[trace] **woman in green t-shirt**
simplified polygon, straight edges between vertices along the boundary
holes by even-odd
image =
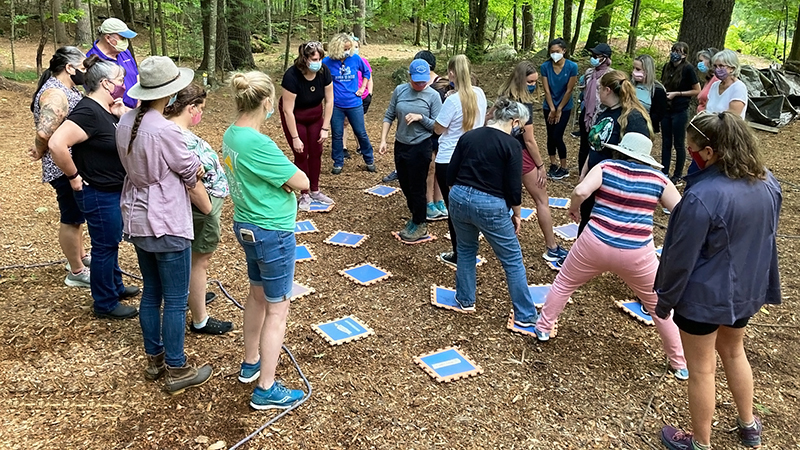
[[[239,376],[241,382],[247,383],[259,379],[249,404],[256,409],[286,409],[304,396],[303,390],[290,390],[274,378],[284,336],[294,275],[296,202],[293,190],[309,190],[309,179],[283,153],[272,139],[260,133],[261,125],[274,114],[275,90],[271,78],[262,72],[235,73],[230,82],[238,113],[236,121],[228,128],[223,137],[223,168],[228,179],[231,197],[234,204],[234,232],[245,253],[250,287],[245,308],[243,329],[245,353]]]

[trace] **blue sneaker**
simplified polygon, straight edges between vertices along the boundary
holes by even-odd
[[[435,201],[435,206],[440,212],[442,217],[445,218],[449,217],[449,213],[444,202],[444,200],[440,200],[436,202]]]
[[[682,381],[685,381],[689,379],[689,372],[687,368],[675,369],[673,367],[672,372],[675,378]]]
[[[260,360],[253,364],[242,362],[240,372],[238,378],[240,382],[245,383],[249,383],[259,378],[260,374]]]
[[[539,342],[545,342],[549,341],[551,333],[547,332],[540,331],[539,329],[534,329],[534,331]]]
[[[441,212],[435,205],[436,204],[432,202],[428,202],[426,209],[426,219],[429,221],[440,220],[445,218],[448,216],[443,216]]]
[[[563,248],[559,245],[554,249],[547,248],[547,251],[541,256],[546,260],[544,261],[553,262],[558,261],[563,258],[566,258],[568,251]]]
[[[256,410],[277,409],[284,409],[288,408],[293,404],[303,398],[304,394],[303,390],[295,390],[286,388],[282,383],[276,380],[270,388],[266,390],[257,385],[251,397],[250,406]]]

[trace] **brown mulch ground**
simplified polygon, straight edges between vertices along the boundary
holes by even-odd
[[[285,342],[314,386],[314,394],[306,404],[265,431],[246,448],[631,448],[660,448],[658,433],[664,423],[689,426],[685,384],[663,374],[666,362],[657,334],[619,311],[612,301],[632,296],[616,276],[600,276],[575,293],[559,324],[559,337],[544,345],[505,329],[510,306],[501,266],[485,241],[479,251],[489,262],[478,269],[478,310],[470,316],[431,307],[430,285],[454,286],[454,272],[435,260],[436,254],[449,248],[445,222],[431,225],[436,242],[406,247],[389,235],[409,218],[402,194],[383,199],[362,193],[393,167],[390,154],[377,158],[380,174],[362,172],[363,161],[348,160],[342,176],[323,174],[322,189],[338,202],[329,214],[300,214],[298,219],[312,218],[322,233],[298,235],[298,243],[310,243],[318,260],[297,264],[297,281],[316,288],[316,293],[293,303]],[[214,378],[204,386],[171,398],[141,375],[145,362],[138,321],[110,322],[92,318],[89,290],[64,287],[62,265],[0,271],[0,448],[206,448],[220,440],[231,446],[273,416],[248,407],[251,386],[240,385],[235,375],[242,356],[241,311],[221,298],[210,306],[212,316],[234,321],[237,330],[223,337],[186,335],[186,350],[192,360],[214,365]],[[0,187],[0,266],[58,260],[61,256],[56,239],[58,211],[51,187],[39,183],[40,166],[26,159],[32,128],[27,96],[0,90]],[[756,406],[764,422],[766,443],[773,448],[797,448],[799,443],[800,377],[798,330],[797,239],[779,240],[784,303],[756,316],[749,328],[746,346],[756,381]],[[783,182],[784,202],[780,233],[800,236],[798,212],[800,124],[794,123],[777,135],[758,133],[772,169]],[[478,377],[439,385],[410,361],[413,356],[456,344],[486,371]],[[235,297],[243,301],[247,286],[243,255],[230,230],[233,205],[225,202],[223,241],[211,264],[209,277],[220,279]],[[331,348],[309,325],[354,313],[377,333],[358,342]],[[225,90],[213,93],[197,133],[219,149],[221,137],[232,118],[231,102]],[[526,221],[521,236],[530,283],[551,283],[555,275],[540,257],[544,245],[537,224]],[[727,431],[734,426],[735,410],[721,370],[718,379],[715,448],[736,448],[737,438]],[[382,113],[391,92],[390,73],[400,62],[378,69],[376,97],[368,117],[368,131],[377,147]],[[355,286],[336,271],[361,262],[372,262],[393,273],[391,278],[369,287]],[[337,229],[371,235],[358,249],[334,247],[321,242]],[[493,93],[507,67],[478,68],[486,92]],[[131,245],[121,245],[120,264],[125,271],[139,272]],[[283,359],[278,373],[294,388],[303,386],[287,357]],[[568,197],[577,177],[547,186],[552,197]],[[276,119],[267,123],[265,132],[286,148]],[[564,210],[553,210],[556,225],[568,222]],[[577,140],[568,140],[571,158],[576,158]],[[655,220],[665,224],[668,218],[658,211]],[[660,245],[664,230],[656,229],[656,243]],[[536,125],[543,146],[544,126]],[[524,206],[534,206],[526,196]]]

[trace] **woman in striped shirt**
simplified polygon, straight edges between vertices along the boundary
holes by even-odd
[[[602,161],[593,168],[573,192],[569,214],[576,222],[580,221],[580,204],[592,194],[596,194],[596,201],[587,227],[570,250],[548,294],[536,327],[537,339],[547,341],[557,319],[573,292],[596,276],[608,271],[617,274],[638,296],[648,311],[655,311],[658,296],[652,291],[658,266],[652,235],[653,213],[659,202],[670,210],[680,201],[680,195],[673,183],[663,174],[649,166],[661,166],[649,155],[653,144],[647,136],[637,133],[626,133],[619,145],[604,144],[613,152],[613,159]],[[653,320],[662,340],[664,349],[676,378],[684,380],[689,377],[678,330],[670,318],[663,319],[653,316]]]

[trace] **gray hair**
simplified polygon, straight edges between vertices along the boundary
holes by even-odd
[[[524,124],[529,120],[530,116],[528,108],[523,104],[505,97],[501,97],[495,102],[492,115],[490,122],[494,123],[501,122],[508,122],[516,119]]]
[[[87,93],[92,93],[97,91],[101,85],[101,81],[105,79],[110,80],[118,77],[120,73],[124,76],[125,72],[124,68],[113,62],[100,59],[97,55],[92,55],[83,62],[86,69],[84,87]]]
[[[713,64],[712,63],[713,56],[719,51],[715,48],[711,47],[704,49],[697,52],[696,56],[698,60],[702,57],[708,60],[709,64]],[[709,67],[709,71],[713,71],[713,69]]]
[[[732,50],[726,49],[719,52],[714,55],[711,61],[712,65],[718,63],[723,64],[734,69],[733,76],[740,77],[741,67],[737,53]]]

